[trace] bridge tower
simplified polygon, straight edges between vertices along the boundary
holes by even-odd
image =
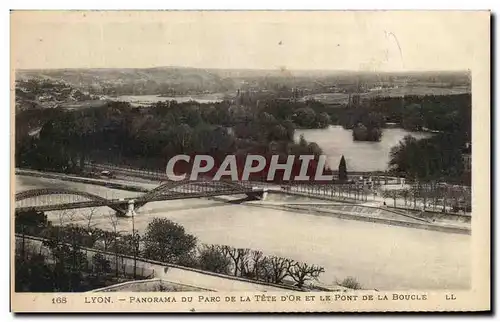
[[[134,217],[136,215],[135,210],[135,200],[131,199],[128,203],[128,210],[125,216],[128,217]]]
[[[264,187],[262,195],[262,199],[261,200],[263,201],[267,199],[268,194],[268,190],[269,189],[265,188]]]

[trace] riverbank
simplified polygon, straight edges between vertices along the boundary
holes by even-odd
[[[452,233],[470,235],[472,230],[463,227],[431,224],[423,222],[414,222],[407,220],[399,220],[372,216],[368,214],[364,214],[334,210],[311,206],[297,206],[299,205],[282,206],[260,205],[261,207],[274,209],[291,211],[301,213],[306,213],[310,215],[333,217],[335,218],[361,221],[409,228],[420,229],[435,231],[446,233]]]

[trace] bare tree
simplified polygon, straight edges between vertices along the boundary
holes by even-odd
[[[229,246],[223,245],[225,246],[221,246],[221,251],[224,256],[228,256],[233,262],[233,276],[237,276],[239,272],[241,276],[241,273],[243,264],[247,259],[248,255],[251,251],[248,249],[237,249],[230,246]]]
[[[261,251],[252,250],[250,255],[251,255],[252,268],[251,271],[251,277],[257,279],[261,276],[262,264],[264,256],[263,257],[263,252]],[[246,272],[250,271],[248,268]]]
[[[240,268],[239,271],[240,276],[247,276],[249,271],[250,256],[250,249],[240,249],[242,248],[238,249],[239,263]]]
[[[398,194],[397,190],[392,190],[391,192],[391,196],[393,199],[394,206],[396,209],[397,205],[396,202],[398,195]]]
[[[385,189],[381,191],[383,192],[381,193],[384,200],[385,203],[385,199],[391,198],[392,194],[391,195],[391,191]]]
[[[77,213],[74,209],[68,209],[68,210],[64,212],[66,212],[65,217],[66,218],[68,222],[73,223],[75,221]]]
[[[279,284],[284,280],[284,278],[288,276],[288,268],[293,262],[292,260],[281,257],[274,256],[270,257],[266,257],[262,260],[262,264],[263,274],[264,280],[272,283]]]
[[[110,237],[112,236],[113,242],[113,246],[115,254],[115,271],[117,277],[118,275],[119,268],[118,257],[118,247],[117,243],[119,235],[117,229],[118,223],[118,219],[114,211],[109,211],[108,214],[108,218],[110,222],[112,229],[112,234]],[[107,248],[107,245],[105,245],[105,248]],[[107,240],[105,240],[106,244]]]
[[[430,184],[431,188],[431,192],[433,199],[432,204],[433,202],[433,209],[435,212],[441,192],[437,181],[432,181]]]
[[[57,213],[58,220],[58,224],[61,226],[63,226],[65,223],[67,219],[67,215],[69,211],[69,209],[65,209],[63,210],[55,212]]]
[[[86,228],[89,232],[97,224],[93,223],[92,224],[92,220],[95,215],[97,211],[97,208],[93,207],[91,208],[90,208],[88,212],[83,211],[83,217],[85,218],[86,222]]]
[[[417,198],[419,194],[419,183],[417,182],[411,186],[411,194],[413,198],[413,208],[415,209],[417,208],[416,204]]]
[[[297,283],[297,287],[302,288],[307,280],[315,279],[316,281],[319,275],[325,271],[323,267],[313,265],[309,265],[305,263],[298,263],[296,262],[288,266],[288,275]]]
[[[410,195],[410,190],[406,188],[404,189],[400,192],[400,194],[403,198],[404,199],[405,209],[407,206],[407,201]]]
[[[109,231],[103,230],[99,228],[92,228],[89,232],[89,234],[94,242],[93,247],[94,248],[101,250],[107,251],[108,247],[112,244],[113,240],[113,236],[112,238],[113,233]]]
[[[427,184],[424,184],[419,186],[419,192],[423,200],[423,211],[427,210],[426,209],[427,203],[428,192],[428,188]]]

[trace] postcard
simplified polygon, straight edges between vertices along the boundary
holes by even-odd
[[[11,312],[387,312],[490,311],[490,11],[15,11],[11,17]]]

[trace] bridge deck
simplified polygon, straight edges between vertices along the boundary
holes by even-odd
[[[85,192],[73,191],[77,196],[79,194],[91,200],[58,203],[50,204],[36,204],[36,198],[45,195],[57,195],[59,190],[42,189],[30,191],[24,191],[17,194],[15,199],[21,199],[16,201],[20,203],[25,199],[31,198],[35,199],[33,204],[25,206],[25,205],[16,206],[16,211],[25,211],[29,210],[44,211],[51,211],[69,209],[104,207],[109,207],[120,212],[125,213],[130,201],[133,200],[136,208],[140,207],[150,202],[199,198],[204,198],[220,196],[239,195],[250,195],[262,193],[264,189],[252,189],[246,188],[236,189],[232,189],[225,187],[221,189],[217,187],[210,191],[196,182],[195,188],[201,191],[192,191],[195,189],[185,189],[186,191],[166,190],[168,191],[155,190],[151,192],[135,198],[111,199],[107,199],[97,196],[93,196]],[[61,190],[59,193],[67,195],[72,191]]]

